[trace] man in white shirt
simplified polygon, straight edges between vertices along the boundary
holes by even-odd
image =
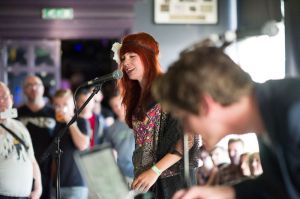
[[[0,120],[0,124],[3,124],[6,128],[0,127],[0,199],[4,198],[8,199],[11,198],[15,199],[16,198],[21,199],[25,198],[38,199],[41,195],[42,191],[40,170],[35,158],[29,133],[25,126],[20,122],[9,117],[2,117]],[[2,82],[0,82],[0,112],[6,111],[12,108],[13,102],[13,98],[7,86]],[[7,129],[9,129],[19,137],[24,143],[24,144],[10,133]]]

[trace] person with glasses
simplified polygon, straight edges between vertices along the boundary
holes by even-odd
[[[32,141],[35,154],[38,161],[39,161],[45,151],[53,140],[54,132],[55,125],[56,125],[54,109],[52,107],[45,99],[43,95],[45,90],[42,80],[38,76],[30,75],[25,78],[23,88],[24,94],[26,98],[26,102],[18,108],[18,118],[27,128],[31,136]],[[42,175],[43,193],[40,199],[49,199],[51,191],[51,158],[50,155],[47,159],[39,163]]]

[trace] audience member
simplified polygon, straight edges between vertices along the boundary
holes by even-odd
[[[104,142],[110,143],[117,153],[117,163],[120,168],[122,172],[127,178],[130,183],[134,177],[133,170],[132,156],[135,148],[135,144],[133,131],[128,126],[125,122],[125,110],[122,104],[122,100],[120,95],[113,95],[109,100],[109,104],[111,108],[117,117],[112,125],[105,130],[104,138]]]
[[[63,152],[61,156],[60,171],[60,180],[61,190],[60,188],[61,199],[68,199],[72,198],[81,199],[87,199],[88,195],[88,190],[86,185],[83,179],[75,162],[74,157],[74,152],[78,150],[81,151],[87,149],[89,146],[89,141],[90,129],[88,123],[84,118],[78,117],[77,121],[75,122],[68,128],[66,133],[62,136],[60,144],[62,152]],[[56,127],[56,132],[60,132],[61,129],[65,127],[66,123],[70,121],[74,114],[74,106],[72,93],[70,90],[66,90],[62,89],[57,91],[53,97],[53,104],[55,108],[56,118],[58,123]]]
[[[103,106],[102,107],[102,102],[104,97],[102,91],[100,90],[94,97],[95,105],[94,103],[93,113],[97,115],[102,117],[104,120],[104,128],[106,128],[113,124],[114,120],[114,116],[113,112],[109,109]],[[91,92],[93,88],[94,89],[92,86]]]
[[[91,128],[90,142],[89,147],[92,148],[96,145],[100,143],[100,140],[103,140],[103,128],[104,120],[100,117],[97,115],[93,113],[93,111],[95,104],[95,102],[92,98],[79,115],[79,117],[86,119],[88,122],[90,130]],[[75,95],[77,109],[79,109],[87,100],[91,94],[91,91],[88,89],[82,88],[84,89],[79,89],[76,96]]]
[[[228,144],[228,155],[231,163],[219,169],[217,176],[218,181],[217,179],[219,185],[231,185],[236,183],[240,181],[244,178],[240,168],[240,157],[241,155],[244,151],[244,144],[242,140],[238,138],[236,139],[231,138],[233,139],[229,139]]]
[[[216,184],[216,175],[218,171],[218,170],[217,166],[215,166],[210,155],[208,151],[202,146],[201,148],[200,146],[199,157],[199,158],[202,162],[202,166],[198,167],[196,173],[197,184],[200,185],[211,185]]]
[[[8,116],[2,116],[1,114],[0,121],[1,126],[0,129],[0,194],[0,199],[7,199],[11,198],[24,199],[28,198],[35,199],[40,198],[42,190],[40,170],[35,158],[31,139],[28,131],[22,123]],[[13,98],[7,86],[2,82],[0,82],[0,113],[7,111],[12,108],[13,102]],[[15,137],[12,133],[16,135]]]
[[[249,162],[250,170],[252,176],[256,177],[262,174],[263,173],[262,164],[261,166],[260,156],[258,152],[254,152],[256,153],[251,154],[249,158]]]
[[[243,153],[242,155],[241,153],[240,159],[240,163],[239,163],[242,174],[242,175],[246,177],[250,177],[251,175],[249,163],[249,159],[250,155],[249,153]]]
[[[224,147],[220,146],[215,146],[210,152],[214,165],[218,167],[220,169],[221,167],[226,166],[229,162],[228,152],[226,151]]]
[[[24,94],[26,98],[25,104],[18,108],[18,115],[19,119],[27,128],[30,134],[32,141],[34,152],[39,164],[41,172],[42,179],[43,191],[41,199],[49,199],[51,192],[51,158],[50,156],[42,162],[38,161],[42,158],[41,157],[45,151],[52,141],[55,127],[56,123],[55,121],[54,110],[50,104],[46,102],[45,98],[43,97],[45,89],[41,79],[37,76],[29,75],[25,80],[23,86]]]

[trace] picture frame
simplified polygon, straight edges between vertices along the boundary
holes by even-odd
[[[217,0],[154,0],[154,22],[157,24],[216,24],[218,21],[218,17],[217,12],[218,14]]]

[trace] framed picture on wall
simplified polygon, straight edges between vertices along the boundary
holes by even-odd
[[[154,22],[158,24],[215,24],[218,22],[217,9],[217,0],[154,0]]]

